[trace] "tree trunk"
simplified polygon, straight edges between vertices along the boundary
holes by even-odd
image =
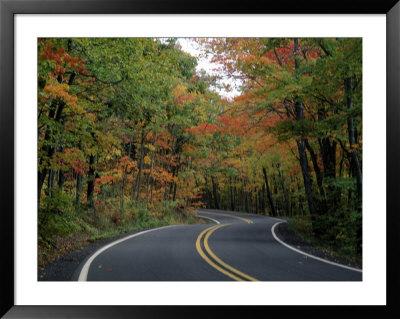
[[[312,195],[312,184],[311,179],[309,173],[308,161],[304,146],[304,138],[300,138],[302,139],[296,141],[297,143],[300,159],[300,163],[302,171],[303,179],[305,190],[307,201],[309,208],[310,212],[313,216],[317,214],[317,208],[316,210],[314,199]]]
[[[150,185],[152,182],[152,174],[154,163],[154,151],[152,151],[151,160],[150,172],[149,172],[147,180],[146,191],[146,205],[148,208],[149,200],[149,191]],[[153,144],[154,146],[154,142],[153,140]]]
[[[249,205],[249,198],[248,193],[249,192],[245,191],[245,212],[249,213],[250,212]]]
[[[135,176],[133,176],[132,184],[131,193],[131,199],[133,202],[135,195],[136,191],[136,187],[138,178],[138,174],[135,179]]]
[[[216,184],[213,176],[211,176],[212,186],[213,192],[214,204],[216,209],[219,209],[220,208],[219,203],[218,195],[217,190],[217,186]]]
[[[94,155],[90,155],[89,160],[88,183],[87,190],[87,202],[89,203],[89,207],[92,209],[94,214],[95,214],[94,197],[94,187],[95,171],[94,169],[95,157]]]
[[[136,199],[138,202],[140,198],[141,184],[142,172],[143,168],[144,150],[144,145],[145,137],[144,130],[142,130],[141,146],[140,151],[140,160],[138,176],[137,190],[137,194]]]
[[[262,193],[261,200],[261,209],[263,213],[264,215],[265,213],[265,208],[266,210],[265,203],[265,194],[266,190],[265,187],[265,183],[263,183],[262,186],[261,195]]]
[[[138,176],[135,177],[135,169],[132,169],[132,178],[131,193],[130,195],[131,201],[134,201],[135,197],[136,188],[137,182],[137,178]],[[134,162],[136,159],[136,146],[133,140],[132,139],[132,143],[130,155],[131,158]]]
[[[230,175],[229,180],[229,184],[230,200],[230,207],[231,211],[234,211],[235,210],[235,206],[233,192],[232,182],[232,178]]]
[[[258,214],[258,213],[259,205],[258,207],[259,202],[258,193],[257,189],[255,189],[255,213]]]
[[[305,139],[304,142],[305,145],[310,154],[311,159],[313,164],[314,170],[316,177],[317,183],[319,190],[320,194],[322,197],[323,198],[325,197],[325,193],[323,187],[323,176],[320,170],[318,163],[317,157],[315,153],[309,143],[307,139]]]
[[[153,186],[154,182],[152,182],[150,188],[150,203],[153,204]]]
[[[82,187],[82,176],[81,174],[77,174],[76,180],[76,191],[75,206],[78,211],[80,208],[80,202]]]
[[[49,128],[47,128],[44,136],[45,146],[44,145],[43,149],[45,152],[48,161],[52,157],[55,150],[54,148],[49,145],[51,136],[51,132]],[[41,192],[45,179],[49,170],[45,167],[40,170],[38,170],[38,207],[40,207]],[[50,108],[48,116],[50,119],[54,119],[54,117],[57,105],[57,102],[54,102]],[[39,158],[39,167],[46,164],[42,157],[40,160]],[[47,162],[46,165],[47,166]]]
[[[327,137],[323,137],[325,138],[319,139],[319,141],[320,147],[324,169],[324,177],[327,177],[336,178],[336,148],[337,144],[335,140],[331,142],[329,138]]]
[[[284,177],[279,167],[279,165],[277,165],[277,169],[279,177],[282,190],[282,191],[284,195],[284,205],[280,205],[283,207],[283,206],[285,207],[285,211],[290,215],[290,204],[289,206],[290,197],[289,193],[286,187],[285,186],[285,182]],[[276,189],[276,194],[278,191],[278,186],[276,186],[275,191]],[[279,209],[277,209],[277,212],[279,212]],[[277,182],[273,184],[278,184]]]
[[[268,180],[266,169],[263,167],[262,169],[264,177],[265,184],[267,193],[267,196],[269,204],[271,210],[271,214],[273,217],[277,216],[276,213],[275,207],[273,202],[269,185]]]
[[[309,172],[308,161],[307,156],[305,151],[304,140],[305,140],[303,136],[296,141],[298,147],[300,162],[300,166],[301,166],[304,184],[306,196],[310,212],[312,215],[316,215],[317,211],[312,193],[312,185]],[[295,103],[295,113],[296,119],[295,117],[296,123],[304,119],[304,104],[297,100]],[[294,47],[295,67],[296,77],[298,77],[299,62],[298,51],[298,40],[296,37],[294,40]]]
[[[358,157],[357,152],[352,146],[356,144],[355,131],[355,127],[353,118],[349,114],[348,121],[348,130],[350,149],[351,164],[354,176],[356,177],[357,185],[357,193],[360,204],[362,200],[362,172],[360,162]],[[350,77],[345,80],[345,89],[347,108],[350,111],[353,107],[353,100],[352,96],[353,92],[353,79],[354,78]]]
[[[127,168],[128,167],[124,166],[122,182],[121,188],[120,207],[121,212],[123,211],[124,207],[124,197],[126,181],[127,172]]]
[[[124,208],[124,200],[125,190],[127,175],[127,166],[125,166],[123,170],[123,175],[121,189],[120,207],[121,211],[122,212]],[[129,142],[127,153],[128,158],[130,158],[132,144],[133,132],[130,137]],[[124,146],[124,150],[126,147],[127,146]]]
[[[49,112],[48,117],[56,122],[60,122],[63,109],[64,109],[65,103],[60,100],[55,100],[50,108]],[[43,149],[47,155],[47,160],[51,159],[55,153],[55,147],[49,146],[48,143],[50,142],[52,131],[47,127],[44,138],[45,144]],[[41,192],[46,176],[48,172],[48,168],[42,168],[42,170],[38,170],[38,207],[40,207]],[[68,83],[69,87],[72,84],[75,78],[75,73],[71,73]],[[44,163],[44,159],[39,159],[39,166],[42,166]],[[59,77],[58,80],[61,84],[62,78]]]

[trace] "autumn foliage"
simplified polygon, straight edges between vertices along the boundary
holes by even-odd
[[[361,254],[362,148],[362,82],[361,39],[223,38],[195,39],[220,67],[219,74],[240,83],[241,92],[233,99],[222,98],[212,89],[210,77],[196,71],[196,59],[182,51],[175,39],[130,38],[92,38],[56,39],[44,38],[38,40],[38,184],[39,230],[42,243],[50,243],[58,236],[84,232],[109,222],[120,228],[127,224],[146,225],[172,211],[176,217],[180,209],[188,207],[208,207],[275,216],[304,217],[309,221],[310,233],[334,247],[343,246],[346,253]]]

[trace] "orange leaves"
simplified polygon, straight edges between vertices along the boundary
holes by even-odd
[[[163,167],[158,166],[154,168],[153,175],[152,175],[155,181],[156,180],[159,186],[164,186],[168,184],[169,183],[175,182],[177,181],[177,177],[173,176],[171,172],[166,171]]]
[[[253,54],[246,54],[241,56],[239,61],[242,62],[249,64],[253,64],[253,63],[257,62],[257,57]]]
[[[66,84],[61,84],[53,80],[49,85],[45,86],[42,93],[39,98],[43,103],[47,99],[59,99],[63,101],[67,105],[76,113],[83,113],[83,108],[77,103],[79,98],[75,95],[69,93],[69,86]]]
[[[137,167],[137,162],[132,160],[127,156],[123,156],[120,160],[119,162],[119,166],[127,171],[128,173]]]
[[[66,84],[55,84],[55,83],[52,85],[47,85],[43,90],[43,91],[48,94],[48,97],[54,99],[59,98],[63,99],[66,103],[76,103],[78,98],[74,95],[70,95],[68,92],[70,87]]]
[[[48,97],[52,98],[54,99],[58,97],[65,98],[69,98],[69,93],[68,95],[69,87],[67,84],[56,84],[55,82],[50,85],[45,86],[43,90],[46,93],[48,93]]]
[[[169,143],[171,136],[167,133],[160,136],[156,139],[155,144],[156,145],[162,149],[168,150],[172,150],[169,144]]]

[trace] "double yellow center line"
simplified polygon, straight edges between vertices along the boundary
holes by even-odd
[[[207,212],[201,212],[201,214],[208,214],[218,216],[224,216],[236,219],[241,220],[249,224],[253,223],[253,221],[247,218],[245,218],[233,215],[220,213],[214,213],[206,211]]]
[[[232,267],[224,262],[213,253],[208,244],[208,240],[212,233],[218,229],[231,224],[224,224],[222,225],[218,225],[210,227],[202,231],[198,237],[196,241],[196,248],[201,257],[211,266],[222,273],[231,278],[237,281],[258,281],[258,280]],[[205,252],[204,251],[201,244],[203,239],[203,241]]]

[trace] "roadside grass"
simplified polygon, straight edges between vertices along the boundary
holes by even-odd
[[[196,217],[197,209],[190,207],[181,207],[178,202],[167,201],[169,202],[162,202],[146,207],[146,203],[140,202],[127,203],[122,211],[114,207],[120,207],[117,203],[110,202],[103,204],[97,203],[95,213],[89,211],[87,208],[77,212],[72,210],[67,213],[54,212],[50,212],[44,209],[39,212],[38,267],[42,268],[50,262],[67,253],[87,245],[98,240],[113,237],[125,233],[136,231],[140,231],[163,226],[189,224],[207,223],[209,221]]]
[[[343,258],[360,263],[362,262],[362,255],[357,254],[354,240],[344,232],[339,232],[340,235],[329,236],[329,230],[325,235],[325,239],[317,238],[313,232],[311,217],[309,214],[304,216],[280,217],[285,219],[288,221],[287,228],[313,247],[323,250],[331,254],[331,255]]]

